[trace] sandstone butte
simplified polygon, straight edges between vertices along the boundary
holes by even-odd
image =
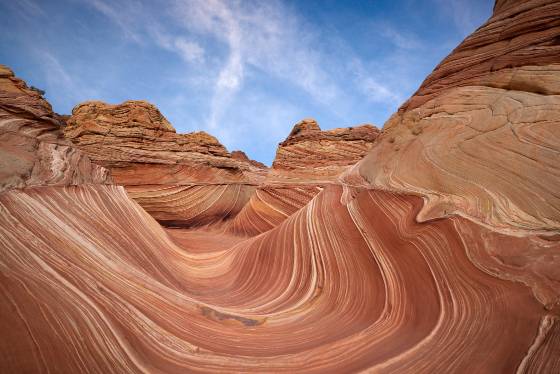
[[[228,152],[214,137],[204,132],[178,134],[156,107],[146,101],[127,101],[117,106],[98,102],[86,102],[75,107],[64,128],[64,135],[94,162],[108,169],[116,184],[124,186],[131,197],[163,225],[178,227],[193,227],[208,226],[242,234],[254,234],[269,230],[308,202],[319,191],[322,184],[332,182],[339,174],[364,156],[379,133],[378,129],[370,125],[346,129],[322,131],[314,120],[305,120],[295,125],[291,134],[280,146],[272,169],[268,169],[264,164],[251,160],[241,151]]]
[[[0,199],[0,293],[0,372],[121,373],[247,372],[498,373],[554,373],[560,371],[560,165],[560,2],[548,0],[497,0],[492,17],[462,43],[433,72],[379,133],[370,127],[321,131],[313,120],[302,120],[279,147],[273,167],[268,170],[237,153],[230,153],[208,134],[177,135],[156,108],[144,102],[128,102],[115,106],[99,103],[80,104],[68,120],[54,114],[47,102],[4,67],[0,69],[1,186]],[[182,228],[164,227],[176,219]]]

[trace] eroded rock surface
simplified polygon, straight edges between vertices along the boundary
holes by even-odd
[[[276,167],[258,183],[239,183],[247,168],[218,174],[216,165],[198,168],[195,159],[227,161],[228,156],[179,149],[168,154],[155,138],[142,145],[143,134],[111,140],[115,159],[98,160],[128,180],[126,187],[97,185],[27,187],[0,192],[0,296],[0,372],[142,372],[429,373],[555,373],[560,369],[560,237],[557,188],[560,108],[554,93],[558,70],[547,60],[540,65],[541,56],[552,56],[537,34],[547,36],[556,26],[556,1],[498,0],[491,20],[467,40],[489,40],[487,50],[503,58],[495,45],[523,46],[518,54],[511,50],[502,56],[513,66],[496,72],[539,85],[539,91],[518,84],[502,86],[482,84],[497,77],[483,68],[475,83],[454,84],[453,78],[440,89],[423,89],[391,118],[365,158],[349,168],[331,154],[354,154],[341,147],[340,135],[324,134],[313,121],[302,121],[287,139]],[[152,217],[164,205],[180,207],[190,229],[165,229]],[[461,83],[475,77],[468,64],[458,63],[454,73],[447,61],[454,61],[462,46],[436,69],[451,69],[444,76],[459,74]],[[145,133],[173,133],[158,114],[133,116],[156,125]],[[302,170],[309,160],[297,161],[300,141],[313,150],[310,161],[320,172]],[[166,182],[158,185],[145,184],[148,174],[156,169]],[[81,135],[74,138],[84,149],[101,146],[88,144]],[[209,224],[223,219],[226,210],[231,218],[216,227]],[[512,40],[504,40],[515,28],[521,30]],[[321,141],[331,148],[321,158]],[[334,169],[347,170],[339,177],[332,175]],[[154,188],[153,199],[142,188]],[[291,158],[294,168],[281,166]],[[2,141],[2,148],[18,144]],[[183,178],[198,181],[181,185]],[[152,210],[149,215],[136,201]],[[486,47],[471,49],[475,55]]]
[[[362,158],[371,147],[374,141],[380,133],[380,129],[368,124],[359,126],[322,131],[314,119],[304,119],[296,124],[285,141],[279,144],[272,167],[267,179],[275,181],[287,181],[308,180],[327,181],[332,179],[343,171],[349,166],[354,164]]]
[[[109,169],[115,182],[126,187],[132,197],[161,222],[171,226],[183,226],[202,225],[227,219],[236,214],[249,199],[255,184],[264,178],[266,167],[236,153],[232,155],[212,136],[202,131],[178,135],[173,127],[154,105],[144,101],[128,101],[118,105],[112,105],[100,102],[86,102],[75,107],[65,129],[65,136],[97,163]]]
[[[30,88],[21,80],[15,77],[12,71],[4,65],[0,65],[0,191],[12,188],[20,188],[28,186],[49,185],[72,185],[88,183],[103,184],[112,182],[107,170],[91,162],[83,153],[72,147],[70,142],[65,139],[62,132],[63,123],[58,115],[53,112],[49,103],[35,90]]]
[[[518,280],[531,286],[537,298],[549,309],[557,309],[560,304],[560,251],[558,238],[560,233],[560,145],[560,54],[556,40],[560,35],[560,4],[555,1],[508,1],[496,3],[496,13],[436,68],[419,90],[386,124],[372,151],[341,178],[345,183],[424,196],[426,203],[416,219],[423,222],[455,215],[463,216],[504,236],[478,238],[485,243],[484,248],[471,258],[481,269],[504,278]],[[526,238],[519,242],[507,237]]]
[[[110,169],[113,177],[118,184],[127,185],[153,184],[155,178],[161,183],[186,184],[200,182],[231,182],[250,181],[255,177],[251,172],[260,171],[247,160],[234,158],[216,138],[202,131],[185,134],[177,134],[175,130],[154,105],[144,101],[127,101],[118,105],[112,105],[100,102],[86,102],[75,107],[65,129],[65,136],[90,156],[92,160]]]

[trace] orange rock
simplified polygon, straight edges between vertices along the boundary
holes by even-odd
[[[361,159],[368,151],[380,132],[376,127],[368,124],[352,127],[322,131],[316,121],[312,119],[304,119],[296,124],[285,141],[279,144],[272,167],[267,179],[271,181],[285,182],[292,181],[296,182],[308,180],[315,181],[327,181],[331,180],[347,168]]]
[[[254,185],[264,178],[266,167],[247,158],[233,157],[216,138],[202,131],[185,134],[177,134],[172,126],[154,105],[144,101],[127,101],[116,106],[99,102],[86,102],[75,107],[65,129],[65,136],[97,163],[109,169],[116,183],[125,186],[133,198],[162,223],[173,226],[197,226],[219,222],[235,215],[248,200]],[[221,194],[219,200],[213,196],[224,188],[232,193]]]
[[[112,183],[107,170],[97,165],[91,163],[87,156],[72,146],[70,142],[65,139],[62,132],[63,123],[58,115],[53,112],[50,105],[36,89],[29,88],[23,81],[15,77],[12,71],[7,67],[0,64],[0,191],[12,188],[20,188],[28,186],[53,185],[98,184]]]
[[[558,82],[557,64],[523,65],[523,59],[547,54],[534,31],[547,35],[557,22],[555,1],[498,0],[491,22],[480,29],[497,39],[517,28],[524,30],[515,39],[498,43],[513,46],[525,39],[528,55],[505,54],[515,68],[473,75],[469,64],[457,64],[457,86],[450,77],[447,87],[429,86],[392,117],[376,140],[370,128],[321,131],[315,121],[302,121],[278,150],[279,155],[266,180],[249,178],[255,172],[242,154],[215,155],[196,148],[212,139],[187,140],[174,133],[154,108],[143,108],[123,116],[150,123],[112,126],[111,113],[86,120],[89,130],[74,139],[128,183],[126,187],[95,185],[11,189],[0,193],[0,337],[0,372],[239,372],[330,373],[353,372],[392,373],[554,373],[560,366],[560,234],[558,212],[560,106],[555,92]],[[244,165],[239,176],[215,166],[226,160]],[[189,229],[163,229],[153,218],[176,225],[177,213]],[[42,105],[15,105],[18,113],[40,112]],[[19,142],[2,141],[3,150],[17,149]],[[349,168],[349,158],[359,159],[369,147],[367,156]],[[169,152],[161,139],[175,139]],[[0,123],[22,121],[28,113]],[[47,113],[38,122],[58,118]],[[108,135],[108,146],[98,143]],[[88,144],[87,132],[96,133]],[[487,50],[496,52],[493,40]]]

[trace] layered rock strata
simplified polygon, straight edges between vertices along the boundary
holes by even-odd
[[[178,246],[142,208],[130,200],[122,187],[72,187],[8,192],[0,195],[0,241],[5,251],[0,259],[1,292],[5,301],[0,308],[2,334],[0,356],[3,371],[110,372],[315,372],[353,372],[364,370],[379,372],[514,372],[521,364],[549,372],[555,367],[555,346],[558,318],[543,315],[543,309],[524,284],[502,280],[478,270],[468,259],[470,237],[463,237],[462,229],[474,229],[483,235],[492,233],[458,216],[423,224],[414,220],[423,203],[419,198],[370,190],[353,191],[355,199],[342,205],[343,187],[330,185],[307,205],[271,231],[241,242],[222,237],[218,250],[199,250],[207,242],[202,235],[181,238],[197,251]],[[228,240],[233,247],[223,249]]]
[[[326,186],[332,183],[339,174],[365,156],[380,132],[377,128],[371,125],[366,125],[322,131],[314,119],[305,119],[295,124],[289,135],[278,147],[272,167],[268,172],[265,182],[258,188],[249,201],[234,219],[225,225],[225,232],[251,236],[270,230],[305,205]]]
[[[242,372],[331,373],[350,372],[399,373],[555,373],[560,369],[560,232],[556,213],[560,208],[553,186],[558,175],[556,155],[560,112],[552,95],[494,86],[450,84],[416,107],[406,106],[390,120],[366,157],[338,178],[294,177],[281,194],[276,194],[281,185],[261,186],[234,218],[231,231],[216,232],[209,229],[165,230],[120,186],[90,185],[11,188],[0,193],[0,294],[0,372],[167,372]],[[473,35],[498,28],[497,40],[510,28],[525,30],[519,35],[528,50],[546,48],[533,31],[546,35],[554,27],[555,1],[498,0],[493,17]],[[517,70],[532,71],[521,63],[525,50],[508,56]],[[206,194],[204,199],[225,195],[231,203],[236,195],[226,188]],[[202,219],[197,207],[184,209],[194,221]],[[502,41],[516,47],[518,39]],[[531,18],[535,8],[541,17]]]
[[[97,184],[111,183],[111,180],[107,170],[91,162],[83,153],[71,146],[70,142],[64,138],[62,131],[63,121],[53,112],[49,103],[35,90],[30,88],[21,80],[15,77],[12,71],[4,65],[0,65],[0,191],[12,188],[22,188],[28,186],[51,185],[71,185],[88,183]]]
[[[445,59],[426,80],[417,92],[386,124],[372,151],[341,178],[344,183],[423,196],[426,203],[416,219],[423,222],[459,214],[504,236],[479,238],[487,243],[486,252],[480,251],[471,259],[484,271],[504,278],[520,281],[531,286],[535,295],[548,309],[557,310],[560,305],[560,254],[559,250],[560,226],[560,144],[560,55],[557,40],[560,36],[560,4],[555,1],[501,1],[496,3],[494,15]],[[517,242],[515,238],[533,238]]]
[[[144,101],[127,101],[116,106],[99,102],[86,102],[75,107],[65,129],[65,135],[95,162],[109,169],[116,184],[125,186],[133,198],[162,223],[172,226],[206,225],[211,222],[219,222],[235,215],[248,200],[256,184],[263,179],[267,169],[237,152],[233,156],[212,136],[202,131],[186,134],[177,134],[172,126],[156,107]]]
[[[331,180],[347,168],[363,158],[381,131],[373,126],[368,124],[352,127],[322,131],[314,119],[305,119],[295,124],[289,135],[278,147],[271,171],[266,178],[270,181],[287,182],[293,182],[313,180],[318,182]]]

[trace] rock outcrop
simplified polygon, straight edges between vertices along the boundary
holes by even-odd
[[[53,185],[72,185],[89,183],[96,184],[112,183],[107,170],[90,162],[87,156],[73,147],[70,142],[65,139],[62,132],[63,121],[53,112],[50,105],[36,89],[31,89],[21,80],[15,77],[12,71],[5,66],[0,65],[0,191],[12,188],[22,188],[28,186]]]
[[[118,105],[112,105],[100,102],[86,102],[75,107],[65,129],[65,136],[97,163],[109,169],[116,183],[124,185],[139,185],[154,184],[155,179],[162,184],[178,184],[225,182],[248,182],[258,178],[259,168],[252,165],[249,161],[233,157],[216,138],[202,131],[185,134],[177,134],[175,130],[154,105],[144,101],[127,101]]]
[[[392,117],[363,159],[349,168],[338,155],[352,155],[339,134],[324,134],[312,120],[300,123],[281,148],[282,154],[267,178],[251,185],[238,182],[254,171],[246,161],[202,151],[167,150],[153,135],[117,136],[120,128],[108,130],[113,158],[102,159],[101,144],[87,144],[86,132],[72,139],[129,184],[123,186],[99,184],[14,188],[0,192],[0,296],[0,372],[62,372],[139,373],[230,372],[325,373],[356,372],[389,373],[554,373],[560,370],[560,206],[557,190],[560,162],[560,111],[554,91],[558,72],[547,39],[560,18],[556,1],[497,0],[493,17],[464,42],[491,41],[470,50],[462,45],[441,64],[413,98]],[[190,229],[165,229],[139,203],[155,211],[167,200],[171,205],[184,206],[182,218]],[[508,61],[509,67],[489,72],[461,62],[471,52],[474,56],[485,51]],[[170,193],[153,192],[159,200],[142,200],[148,175],[143,164],[160,166],[166,181],[157,187]],[[483,83],[508,70],[514,79],[540,86],[538,92],[517,84],[500,87]],[[188,169],[192,184],[169,183],[163,166]],[[171,132],[157,112],[149,110],[151,120],[162,134]],[[211,162],[246,163],[220,175]],[[296,155],[302,142],[313,151],[310,159],[301,161]],[[215,227],[195,227],[222,220],[227,205],[232,218]],[[349,142],[360,143],[349,130],[339,130]],[[134,172],[123,173],[121,169],[141,170],[134,185]],[[234,189],[240,185],[251,186],[255,193]],[[198,175],[195,159],[206,160]],[[50,123],[52,115],[32,116]],[[96,115],[94,123],[111,120]],[[2,148],[18,144],[2,140]],[[345,172],[334,177],[334,168]]]
[[[381,131],[373,126],[368,124],[359,126],[322,131],[314,119],[304,119],[296,124],[285,141],[279,144],[272,167],[272,171],[268,174],[268,179],[281,181],[295,179],[325,181],[331,180],[349,166],[354,164],[364,157]]]
[[[469,37],[442,62],[426,80],[417,92],[386,124],[372,151],[342,177],[345,183],[424,196],[426,203],[417,218],[422,222],[458,215],[496,231],[499,239],[479,235],[477,240],[486,243],[471,258],[483,271],[530,285],[539,301],[549,309],[560,307],[560,197],[558,190],[560,175],[560,48],[556,41],[560,36],[560,4],[555,1],[498,1],[491,19]],[[513,238],[527,238],[523,244]]]
[[[118,105],[112,105],[99,102],[86,102],[75,107],[65,129],[65,135],[95,162],[109,169],[116,184],[125,186],[130,195],[160,222],[169,226],[197,226],[225,220],[237,214],[249,199],[255,184],[264,178],[266,167],[236,153],[232,155],[212,136],[202,131],[178,135],[173,127],[154,105],[144,101],[128,101]]]
[[[420,216],[423,220],[454,213],[465,215],[479,222],[506,230],[535,230],[543,232],[560,230],[560,198],[556,191],[560,181],[560,134],[558,130],[560,123],[560,45],[556,42],[560,37],[560,3],[553,1],[533,1],[501,1],[496,3],[496,12],[487,23],[470,36],[442,62],[426,80],[418,91],[387,123],[375,149],[357,168],[367,181],[377,187],[422,194],[430,200]]]
[[[366,125],[322,131],[314,119],[304,119],[296,124],[286,139],[278,147],[275,159],[264,183],[259,186],[244,207],[226,226],[225,231],[229,233],[252,236],[272,229],[310,202],[327,185],[333,183],[338,175],[365,156],[380,132],[377,128],[371,125]]]
[[[262,163],[255,160],[250,159],[243,151],[239,150],[235,150],[231,152],[231,157],[236,160],[247,162],[254,166],[262,169],[266,169],[267,167],[266,165]]]

